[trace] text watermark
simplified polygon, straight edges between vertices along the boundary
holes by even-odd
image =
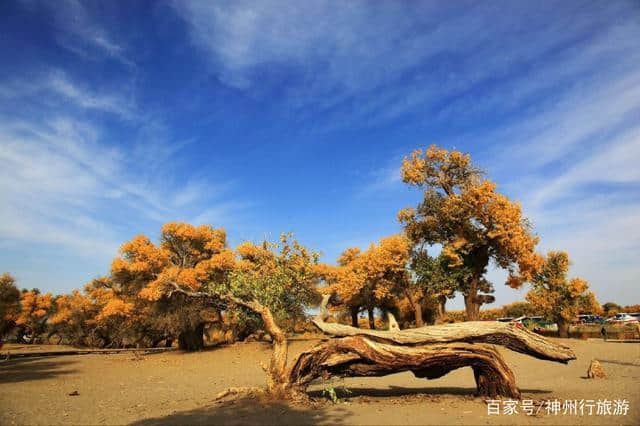
[[[584,399],[578,400],[566,400],[562,401],[557,399],[543,401],[525,400],[520,401],[518,400],[486,400],[487,404],[487,415],[514,415],[523,413],[529,416],[542,415],[599,416],[620,416],[627,415],[629,408],[629,401],[625,399],[617,399],[611,400],[607,399],[601,400]]]

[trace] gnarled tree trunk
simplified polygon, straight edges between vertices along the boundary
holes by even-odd
[[[352,326],[352,327],[357,328],[359,327],[358,320],[359,307],[350,307],[351,322]]]
[[[442,321],[442,320],[446,313],[446,305],[447,297],[443,295],[439,295],[437,298],[438,305],[437,306],[437,312],[436,321]]]
[[[473,273],[470,279],[469,286],[464,295],[466,319],[468,321],[478,321],[480,318],[480,307],[484,302],[482,296],[478,294],[482,290],[481,281],[490,259],[489,252],[489,247],[485,245],[481,245],[477,247],[469,254],[471,262],[473,265]]]
[[[321,315],[314,320],[314,324],[327,334],[342,337],[330,340],[300,354],[290,365],[286,366],[287,348],[284,334],[281,342],[276,338],[270,367],[268,368],[267,391],[270,395],[290,399],[305,398],[306,387],[315,379],[332,377],[381,376],[409,370],[417,377],[435,379],[461,367],[472,367],[476,382],[477,394],[482,396],[519,398],[520,394],[515,382],[515,377],[500,354],[491,346],[483,343],[503,345],[513,350],[542,359],[565,363],[575,358],[575,354],[567,347],[555,344],[538,335],[506,323],[470,322],[403,330],[394,329],[388,331],[360,329],[335,323],[325,323],[327,298],[324,299]],[[253,308],[262,314],[266,329],[275,335],[281,332],[273,320],[267,308],[253,302]]]
[[[464,295],[465,311],[466,321],[476,321],[480,319],[479,315],[480,305],[477,300],[478,294],[478,286],[477,279],[473,278],[470,284],[470,288],[468,289],[467,294]]]
[[[374,308],[370,307],[367,308],[368,313],[368,317],[369,327],[371,330],[375,330],[375,325]]]
[[[193,351],[202,350],[204,347],[204,323],[199,323],[195,328],[182,331],[178,336],[179,348],[183,350],[189,351]]]
[[[424,324],[422,312],[422,305],[420,302],[420,298],[412,296],[409,292],[405,292],[405,296],[408,300],[414,312],[416,327],[422,327]]]
[[[558,332],[558,336],[561,338],[568,338],[569,336],[569,322],[568,322],[562,318],[558,318],[557,322]]]
[[[422,308],[421,304],[417,303],[414,307],[415,317],[416,327],[422,327],[424,324],[422,313]]]
[[[287,372],[286,372],[288,352],[288,342],[285,333],[276,323],[269,308],[264,306],[256,300],[246,301],[229,294],[222,297],[225,299],[238,305],[243,306],[251,310],[260,315],[266,330],[272,336],[273,350],[269,366],[261,366],[267,374],[267,384],[266,391],[272,396],[278,398],[288,398],[290,395],[290,384],[287,379]],[[327,298],[323,307],[326,311],[326,304]],[[256,389],[248,389],[253,393]]]

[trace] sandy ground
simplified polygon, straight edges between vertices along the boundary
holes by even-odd
[[[4,355],[9,352],[10,353],[21,354],[19,353],[42,352],[56,352],[63,351],[76,350],[77,348],[71,346],[63,345],[50,345],[38,344],[34,345],[26,344],[5,344],[0,350],[0,355]]]
[[[504,350],[505,358],[513,369],[524,398],[543,403],[553,400],[628,400],[627,415],[596,415],[592,415],[548,414],[543,404],[538,416],[526,416],[519,407],[516,415],[487,415],[488,407],[483,399],[474,397],[474,380],[470,368],[457,370],[442,378],[431,381],[415,378],[410,372],[379,378],[357,378],[317,384],[311,387],[312,395],[322,401],[315,407],[248,401],[216,403],[212,400],[216,393],[230,386],[261,386],[265,377],[257,361],[267,361],[271,347],[265,343],[242,343],[192,354],[173,352],[136,357],[132,354],[65,356],[0,361],[0,424],[230,424],[558,424],[640,424],[640,344],[573,340],[563,340],[577,352],[578,360],[565,365],[542,361]],[[329,386],[338,387],[343,385],[352,392],[334,404],[322,399],[322,388]],[[603,380],[585,380],[587,367],[593,358],[599,360],[610,378]],[[297,352],[316,343],[312,341],[292,343],[292,352]],[[3,353],[13,348],[4,346]]]

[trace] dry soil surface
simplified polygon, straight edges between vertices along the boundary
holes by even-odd
[[[261,386],[266,378],[258,363],[268,361],[270,346],[265,343],[240,343],[196,353],[173,352],[141,356],[132,354],[61,356],[0,361],[0,424],[236,424],[571,424],[640,424],[640,344],[604,342],[597,340],[562,340],[576,351],[578,359],[566,365],[538,360],[506,350],[502,351],[514,372],[524,400],[534,400],[536,416],[529,416],[522,412],[521,402],[516,407],[519,414],[507,415],[502,412],[508,403],[500,402],[501,414],[489,416],[487,402],[473,396],[475,388],[472,371],[468,368],[457,370],[439,379],[430,381],[415,378],[410,372],[378,378],[356,378],[316,384],[310,388],[311,395],[320,402],[315,406],[298,406],[249,400],[219,403],[212,401],[216,393],[230,386]],[[546,402],[556,400],[562,405],[566,400],[585,400],[584,414],[563,413],[562,409],[555,415],[552,402],[548,413]],[[584,378],[591,359],[598,359],[608,376],[605,380],[592,380]],[[351,393],[338,392],[339,400],[335,405],[322,397],[322,388],[345,386]],[[611,414],[607,414],[605,401],[625,400],[629,403],[627,415],[614,415],[616,406],[610,405]],[[296,353],[316,343],[312,341],[292,342],[292,352]],[[1,353],[24,349],[6,344]],[[589,399],[594,401],[593,414],[588,416]],[[598,400],[605,411],[597,415]]]

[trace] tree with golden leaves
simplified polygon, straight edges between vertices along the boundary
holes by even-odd
[[[382,307],[383,312],[388,312],[392,313],[402,329],[424,326],[426,324],[433,324],[442,320],[442,316],[439,314],[441,306],[438,298],[418,288],[411,286],[409,290],[411,297],[398,295],[391,306],[386,306]],[[418,315],[416,309],[420,309]],[[423,322],[418,326],[420,320]]]
[[[362,264],[365,275],[365,284],[361,290],[362,296],[369,315],[369,325],[371,329],[376,328],[373,314],[374,308],[392,304],[392,300],[399,295],[404,296],[412,294],[406,290],[410,283],[408,269],[410,242],[402,235],[394,235],[380,239],[378,245],[372,244],[361,258]]]
[[[581,309],[591,312],[599,310],[594,294],[588,291],[589,286],[587,281],[581,278],[566,279],[569,267],[569,257],[566,252],[554,251],[548,253],[542,267],[535,275],[532,281],[533,288],[527,293],[526,299],[534,308],[544,313],[548,320],[554,321],[557,325],[560,337],[568,337],[568,329],[572,320],[576,319]]]
[[[455,293],[468,278],[468,271],[462,268],[449,268],[449,259],[442,254],[435,257],[430,256],[426,250],[422,250],[414,252],[411,267],[414,277],[412,281],[414,287],[422,297],[430,297],[437,300],[437,307],[436,320],[441,321],[445,314],[446,301],[450,298],[454,297]],[[421,311],[416,310],[416,326],[420,328],[423,324]],[[419,304],[419,300],[415,300],[412,304],[415,309]]]
[[[170,279],[158,283],[156,291],[170,298],[177,294],[189,297],[225,302],[227,310],[244,310],[258,315],[273,341],[273,351],[269,366],[262,366],[267,373],[267,391],[274,396],[283,396],[288,392],[287,369],[288,343],[285,331],[281,325],[286,319],[304,317],[304,307],[317,302],[319,296],[316,287],[319,281],[317,268],[319,255],[298,243],[287,234],[282,234],[279,243],[264,242],[260,244],[246,242],[239,245],[229,263],[223,263],[229,269],[226,274],[219,274],[219,262],[211,262],[212,269],[204,268],[204,272],[209,278],[205,285],[195,289],[187,282],[181,282]]]
[[[350,248],[344,251],[339,258],[337,267],[324,266],[323,275],[328,285],[324,292],[338,295],[339,302],[350,310],[352,318],[352,324],[357,327],[357,316],[360,309],[364,308],[369,314],[369,328],[375,329],[374,308],[391,305],[391,300],[399,294],[406,295],[409,281],[407,265],[409,261],[409,251],[410,243],[403,235],[393,235],[380,239],[378,244],[371,244],[367,250],[362,252],[357,248]]]
[[[32,290],[23,290],[21,294],[20,303],[20,311],[15,322],[17,326],[23,327],[26,333],[31,334],[31,344],[45,330],[47,317],[52,307],[52,297],[51,293],[41,294],[37,288]]]
[[[433,145],[427,151],[417,150],[403,160],[402,169],[402,178],[405,183],[424,189],[423,200],[414,208],[403,209],[398,214],[398,218],[403,225],[406,234],[417,247],[438,244],[442,245],[444,255],[449,259],[449,268],[463,268],[470,271],[469,278],[459,286],[465,300],[466,315],[468,320],[478,320],[480,306],[492,298],[482,294],[483,278],[490,261],[509,272],[507,285],[516,288],[531,280],[541,263],[541,259],[534,249],[539,239],[532,234],[530,225],[522,214],[520,205],[511,201],[505,196],[497,192],[495,183],[484,179],[481,171],[472,165],[470,156],[457,151],[448,151]]]
[[[581,297],[578,304],[579,314],[603,315],[604,310],[600,304],[597,300],[593,292],[588,292]],[[626,312],[635,312],[632,310],[628,310],[627,308]]]
[[[353,327],[358,327],[358,316],[364,305],[365,304],[360,290],[364,285],[365,275],[356,261],[361,255],[361,250],[356,247],[346,248],[338,258],[336,266],[324,264],[319,264],[317,267],[318,274],[322,278],[326,285],[320,291],[324,294],[334,295],[333,299],[336,301],[337,305],[343,307],[350,314],[351,322]]]
[[[55,311],[49,319],[49,324],[51,328],[50,334],[57,334],[61,336],[63,342],[80,346],[89,345],[88,337],[92,335],[94,328],[95,318],[99,312],[99,308],[89,297],[77,290],[73,290],[71,294],[61,295],[55,299]]]
[[[54,300],[55,312],[49,319],[50,335],[58,334],[64,341],[75,345],[97,347],[128,347],[132,346],[155,347],[160,340],[166,339],[168,332],[162,328],[163,318],[156,313],[152,303],[133,295],[129,295],[121,291],[110,277],[99,277],[85,285],[83,293],[75,289],[71,294],[60,296]]]
[[[165,328],[167,332],[173,331],[177,334],[179,346],[186,350],[195,350],[202,349],[204,345],[203,337],[204,327],[207,320],[203,315],[203,311],[211,304],[207,301],[189,298],[178,293],[173,297],[171,291],[175,288],[191,291],[199,291],[212,281],[223,280],[232,269],[235,263],[233,251],[227,247],[225,230],[205,225],[198,226],[182,223],[167,223],[162,228],[159,247],[155,245],[146,237],[141,235],[124,244],[121,249],[121,255],[112,262],[111,273],[112,289],[111,300],[103,308],[98,320],[116,316],[125,317],[135,314],[129,323],[141,329],[142,335],[159,332],[158,328]]]
[[[136,346],[155,347],[158,342],[166,337],[167,333],[162,331],[160,324],[161,316],[154,313],[153,303],[141,298],[137,294],[129,292],[126,286],[122,286],[110,276],[95,279],[85,285],[84,291],[87,297],[96,308],[98,313],[86,322],[91,326],[91,332],[87,337],[89,346],[124,347]]]
[[[14,277],[8,273],[3,273],[0,277],[0,342],[4,335],[13,327],[20,311],[20,292],[15,283]]]
[[[518,301],[510,304],[504,305],[501,309],[502,311],[500,316],[505,317],[511,317],[516,318],[524,316],[538,316],[541,311],[535,305],[534,307],[531,303]]]
[[[640,304],[636,304],[632,305],[628,305],[624,307],[624,311],[628,313],[633,313],[640,312]]]

